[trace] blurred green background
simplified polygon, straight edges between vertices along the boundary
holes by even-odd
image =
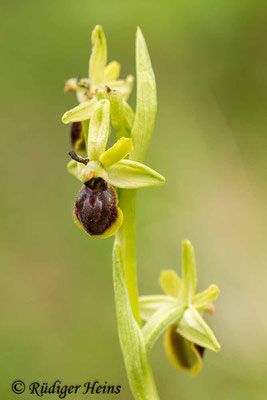
[[[56,378],[69,385],[95,380],[123,385],[121,394],[112,396],[124,400],[131,399],[117,336],[112,281],[111,254],[113,240],[89,240],[72,222],[72,206],[80,184],[66,172],[69,129],[61,123],[61,114],[76,104],[75,95],[63,93],[64,82],[71,76],[86,76],[90,46],[90,34],[96,24],[102,24],[108,39],[109,60],[116,59],[122,63],[122,76],[135,72],[134,42],[136,26],[140,25],[146,38],[157,79],[159,106],[155,131],[146,162],[165,176],[167,181],[163,188],[139,190],[137,211],[138,219],[138,275],[141,295],[159,293],[158,276],[162,268],[180,268],[181,240],[188,237],[195,246],[199,275],[199,289],[204,289],[211,283],[217,283],[221,291],[216,307],[216,314],[209,320],[222,346],[220,354],[206,353],[203,371],[194,378],[175,370],[166,358],[161,340],[154,348],[151,359],[161,399],[267,400],[267,320],[266,307],[267,299],[266,204],[267,138],[266,133],[267,113],[267,2],[254,0],[150,1],[143,0],[125,1],[45,0],[11,1],[1,4],[0,26],[1,56],[1,193],[0,366],[0,394],[3,399],[18,399],[9,388],[14,379],[23,379],[28,384],[35,380],[53,383]],[[23,400],[36,397],[25,394],[18,397]],[[134,108],[134,94],[131,103]]]

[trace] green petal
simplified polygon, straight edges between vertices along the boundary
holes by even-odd
[[[106,170],[110,184],[120,188],[133,189],[158,186],[164,184],[165,178],[161,175],[155,171],[148,167],[143,164],[134,161],[126,160],[122,160],[117,163]]]
[[[213,284],[206,290],[202,292],[201,292],[195,296],[194,297],[192,302],[193,304],[197,309],[202,308],[215,301],[220,291],[218,287],[217,286]]]
[[[181,320],[178,326],[177,332],[185,338],[193,343],[216,352],[220,351],[220,346],[214,334],[210,328],[203,319],[195,308],[191,305],[189,305],[189,308],[185,311]]]
[[[92,115],[89,126],[88,143],[87,152],[88,150],[88,158],[92,161],[98,160],[99,157],[105,150],[110,130],[110,104],[108,100],[103,99],[99,101]]]
[[[160,285],[163,290],[167,294],[170,296],[177,297],[181,294],[181,291],[182,283],[175,271],[171,270],[162,270],[160,273]]]
[[[77,106],[70,110],[65,113],[62,118],[62,123],[67,124],[70,122],[75,122],[87,120],[90,118],[98,102],[95,96],[94,98],[88,101],[81,103]]]
[[[104,71],[104,83],[107,83],[111,81],[115,81],[119,78],[120,72],[120,64],[116,61],[111,61],[106,67]]]
[[[177,368],[183,370],[188,370],[193,376],[200,371],[202,367],[202,363],[203,349],[193,344],[186,339],[177,332],[177,324],[172,324],[168,329],[165,335],[165,339],[164,341],[166,352],[171,363]]]
[[[133,86],[134,77],[132,75],[128,75],[125,80],[119,80],[107,83],[110,89],[118,91],[123,98],[127,100],[131,93]]]
[[[90,59],[89,64],[89,79],[92,85],[102,84],[104,80],[104,75],[107,59],[107,48],[105,35],[101,25],[97,25],[92,33],[92,50]]]
[[[197,277],[195,259],[194,251],[193,247],[190,242],[191,241],[185,240],[182,242],[183,254],[183,296],[185,301],[189,303],[190,303],[195,293],[197,281]]]
[[[131,152],[133,148],[132,139],[128,138],[122,137],[109,149],[102,154],[99,159],[102,164],[104,168],[108,168],[124,158]]]
[[[156,85],[155,78],[147,48],[144,38],[140,29],[138,27],[136,39],[136,57],[137,91],[137,95],[136,116],[132,132],[132,136],[134,144],[134,149],[130,159],[143,162],[150,140],[153,131],[157,108],[156,89]]]
[[[147,321],[158,309],[171,303],[175,303],[177,301],[173,297],[164,295],[151,295],[149,296],[140,296],[139,299],[139,303],[141,318],[142,320]]]

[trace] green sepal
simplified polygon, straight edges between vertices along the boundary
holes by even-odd
[[[112,82],[108,82],[108,86],[111,90],[115,90],[119,92],[123,99],[127,100],[131,93],[133,88],[134,77],[132,75],[128,75],[125,80],[117,80]]]
[[[103,83],[106,64],[107,62],[107,49],[106,38],[102,26],[97,25],[93,31],[91,39],[92,41],[92,49],[89,64],[89,78],[91,85],[95,85]]]
[[[181,295],[182,282],[175,271],[171,270],[162,270],[160,273],[160,285],[164,292],[170,296],[177,297],[177,298]]]
[[[113,128],[114,128],[117,140],[122,137],[125,137],[130,136],[130,132],[128,128],[128,120],[127,122],[125,111],[126,107],[123,102],[123,98],[120,92],[119,91],[111,90],[110,91],[106,90],[104,94],[105,98],[109,100],[110,101],[111,111],[111,120]]]
[[[115,81],[119,78],[120,72],[120,64],[116,61],[111,61],[106,67],[104,71],[104,83]]]
[[[200,346],[211,350],[217,352],[220,350],[220,346],[214,334],[209,326],[208,326],[199,313],[192,305],[189,305],[187,310],[184,313],[182,319],[181,319],[177,329],[178,333],[191,342],[196,344]]]
[[[62,118],[62,123],[67,124],[71,122],[75,122],[82,121],[90,119],[91,116],[97,105],[98,101],[96,97],[94,97],[88,101],[80,103],[79,105],[68,111],[64,114]]]
[[[184,240],[182,243],[182,248],[183,252],[182,259],[182,267],[183,271],[182,275],[183,279],[183,298],[185,302],[191,303],[191,302],[196,290],[197,280],[197,276],[195,259],[194,250],[192,245],[189,240]]]
[[[134,112],[130,106],[127,102],[127,101],[123,99],[123,103],[124,113],[126,125],[127,131],[129,131],[129,134],[132,130],[132,129],[134,122],[135,116]]]
[[[104,99],[99,101],[91,117],[89,127],[88,142],[87,146],[88,158],[93,161],[98,160],[100,155],[105,151],[106,146],[109,135],[110,129],[110,102]]]
[[[115,164],[124,158],[132,151],[133,147],[132,139],[128,138],[122,137],[110,148],[102,154],[99,158],[100,161],[104,168],[108,168]]]
[[[158,309],[151,317],[147,322],[142,329],[142,330],[148,354],[153,345],[162,333],[172,324],[179,321],[182,317],[186,307],[185,305],[178,302],[174,302],[176,303],[171,303],[165,306]]]
[[[136,64],[137,86],[137,99],[135,120],[131,136],[133,138],[134,148],[130,158],[134,160],[142,162],[144,159],[150,140],[153,131],[157,108],[156,87],[156,82],[145,40],[140,29],[138,27],[136,37]]]
[[[209,305],[211,303],[215,301],[220,291],[218,287],[215,285],[213,284],[209,286],[209,288],[204,291],[201,292],[194,296],[193,299],[192,304],[198,309],[202,309]]]
[[[192,376],[197,374],[201,370],[202,366],[202,360],[204,349],[192,343],[186,339],[177,332],[177,324],[172,324],[168,329],[165,335],[164,342],[166,352],[171,363],[177,368],[181,370],[185,370],[189,371]]]
[[[176,299],[170,296],[162,295],[151,295],[147,296],[140,296],[139,299],[139,304],[141,319],[144,321],[148,321],[153,314],[160,308],[167,305],[176,303]]]
[[[165,178],[161,175],[155,171],[141,163],[129,160],[124,159],[113,165],[110,168],[106,169],[108,176],[108,180],[111,185],[121,188],[128,189],[133,189],[151,187],[158,186],[164,184]]]

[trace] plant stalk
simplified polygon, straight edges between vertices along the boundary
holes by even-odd
[[[119,203],[123,213],[124,219],[123,224],[116,236],[114,243],[119,242],[120,244],[127,288],[130,302],[134,318],[141,328],[141,320],[139,310],[138,289],[136,267],[136,190],[128,189],[121,189],[119,192]],[[132,371],[131,362],[126,362],[131,359],[125,353],[126,349],[122,348],[122,350],[126,364],[126,369],[131,389],[135,400],[159,400],[159,396],[156,387],[151,367],[147,356],[146,367],[142,377],[135,377],[143,386],[140,392],[135,391],[131,381],[132,377]]]

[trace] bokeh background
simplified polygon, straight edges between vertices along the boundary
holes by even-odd
[[[146,162],[166,176],[167,183],[163,188],[139,190],[137,211],[138,219],[138,275],[141,295],[159,293],[158,276],[162,268],[181,268],[181,240],[188,237],[195,246],[199,275],[199,289],[204,289],[211,283],[217,283],[221,290],[214,316],[209,320],[222,346],[220,354],[207,353],[203,371],[194,378],[173,369],[166,357],[160,340],[150,356],[161,399],[267,400],[267,315],[266,311],[267,295],[267,223],[266,153],[267,149],[267,2],[257,0],[149,1],[143,0],[127,1],[45,0],[11,1],[1,3],[0,27],[1,57],[0,74],[1,86],[1,195],[0,362],[0,396],[4,399],[18,399],[9,388],[14,379],[23,379],[28,384],[34,381],[53,383],[56,378],[69,385],[95,380],[123,385],[121,394],[112,396],[124,400],[131,399],[117,336],[112,282],[111,253],[113,240],[89,240],[72,222],[72,205],[80,184],[66,172],[69,128],[61,124],[61,114],[76,104],[75,95],[63,93],[64,81],[70,77],[86,75],[90,48],[90,34],[96,24],[102,24],[108,39],[109,60],[116,59],[122,63],[122,75],[135,72],[134,42],[136,26],[140,25],[146,38],[157,80],[159,106],[155,131]],[[30,397],[26,393],[18,398],[25,400]],[[134,93],[130,104],[134,107],[135,99]],[[44,399],[58,398],[50,395]]]

